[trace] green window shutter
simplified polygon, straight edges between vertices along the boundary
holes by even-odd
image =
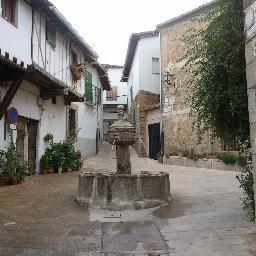
[[[93,96],[92,81],[92,74],[90,72],[86,72],[85,79],[85,101],[89,102],[93,102]]]

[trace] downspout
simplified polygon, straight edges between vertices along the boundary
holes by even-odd
[[[33,45],[34,31],[34,5],[32,2],[32,23],[31,38],[31,63],[33,63]]]
[[[158,28],[159,33],[159,37],[160,53],[159,63],[160,65],[160,78],[159,76],[160,82],[160,135],[161,151],[164,152],[164,137],[163,120],[163,102],[164,102],[162,97],[163,97],[162,77],[162,51],[161,36],[161,32]]]

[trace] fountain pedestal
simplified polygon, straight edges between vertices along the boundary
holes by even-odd
[[[104,174],[91,172],[84,172],[80,173],[79,178],[78,191],[75,200],[79,205],[86,207],[114,210],[141,209],[156,207],[167,203],[171,200],[170,193],[169,175],[166,173],[151,173],[144,171],[140,173],[134,174],[131,173],[131,167],[129,146],[135,143],[138,139],[136,136],[136,130],[130,123],[123,121],[117,121],[111,126],[106,140],[112,145],[116,145],[117,169],[117,173]]]
[[[116,148],[117,167],[117,173],[120,174],[131,174],[131,169],[130,154],[129,145],[117,145]]]

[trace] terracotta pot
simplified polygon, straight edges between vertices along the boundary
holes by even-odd
[[[158,163],[163,164],[163,157],[161,156],[162,157],[158,157]]]
[[[54,172],[54,168],[53,167],[49,167],[49,169],[47,171],[48,174],[53,174]]]
[[[43,169],[42,171],[41,169],[41,174],[44,175],[46,175],[48,173],[48,169]]]
[[[11,183],[11,185],[18,185],[20,183],[16,180],[12,180]]]

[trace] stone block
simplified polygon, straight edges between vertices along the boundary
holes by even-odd
[[[248,88],[252,88],[256,86],[256,71],[255,73],[256,67],[256,60],[254,60],[254,61],[248,64],[247,67],[247,86]]]
[[[256,38],[253,38],[253,39],[247,42],[246,44],[245,51],[246,59],[246,63],[248,66],[251,62],[255,61],[256,57],[254,55],[254,40],[256,40]]]
[[[110,174],[90,173],[84,173],[79,174],[79,188],[75,200],[80,206],[94,208],[99,208],[109,210],[117,210],[140,209],[156,207],[167,203],[171,201],[170,192],[170,188],[169,175],[166,173],[155,174],[151,173],[129,174],[122,174],[114,173]],[[85,188],[84,186],[89,186]]]

